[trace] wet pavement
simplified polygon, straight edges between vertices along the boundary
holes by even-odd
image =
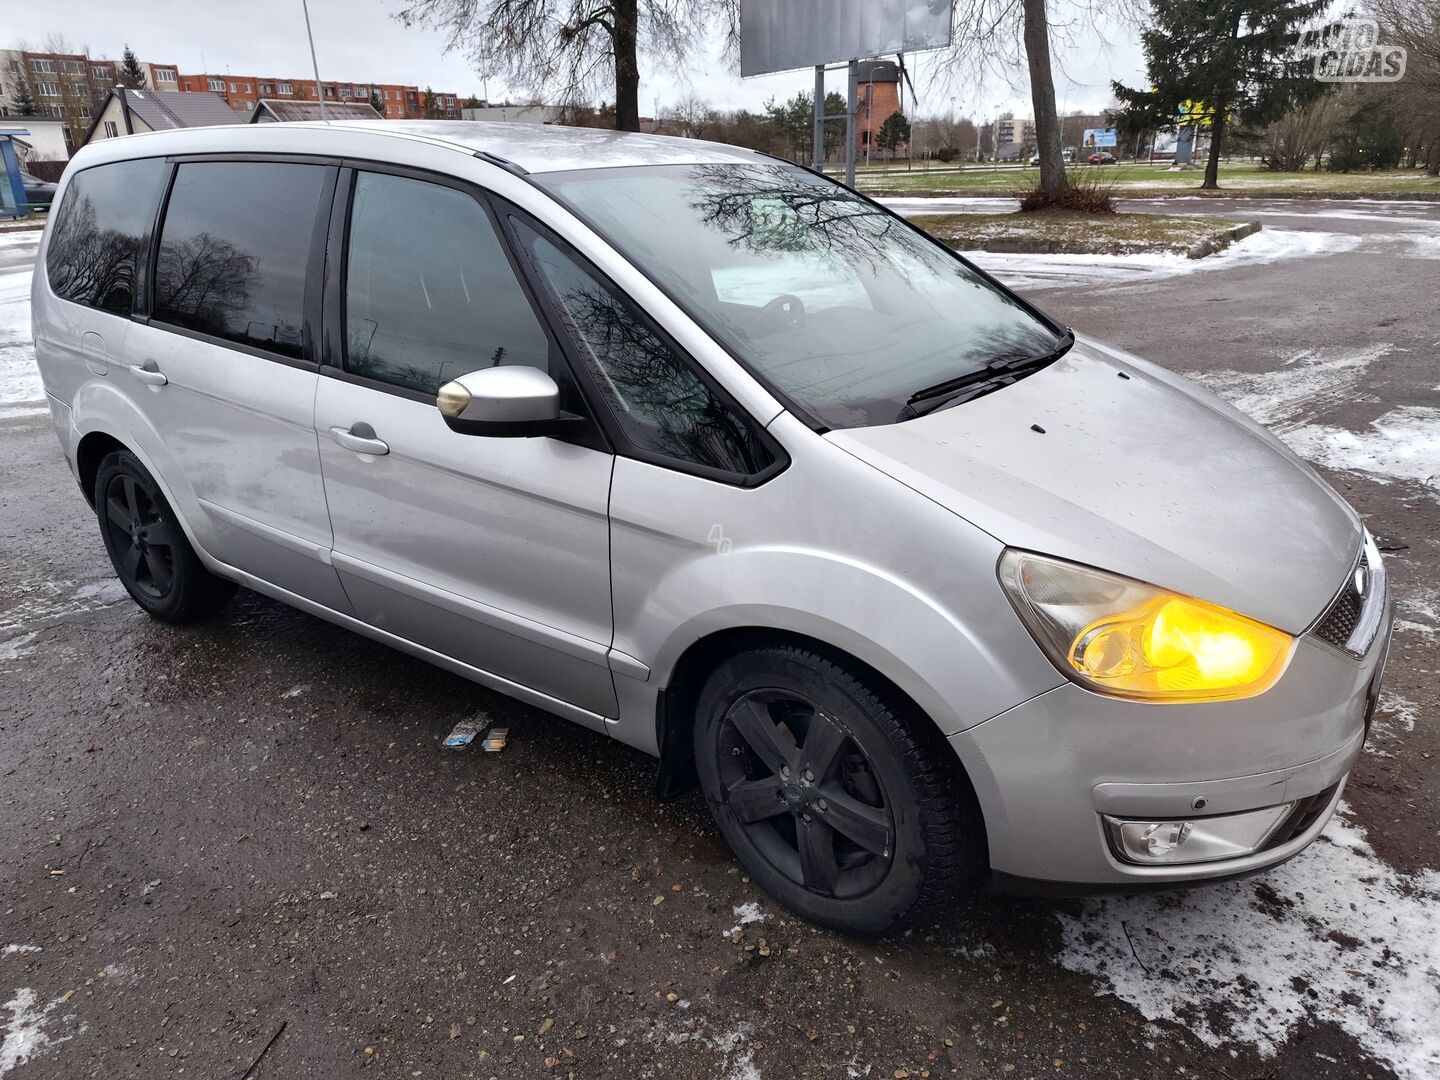
[[[236,1077],[331,1077],[1039,1077],[1426,1077],[1440,1074],[1440,836],[1436,827],[1440,700],[1440,379],[1435,208],[1378,221],[1292,204],[1263,212],[1271,243],[1202,271],[1054,264],[1041,255],[994,266],[1075,329],[1199,378],[1270,424],[1321,469],[1387,543],[1400,620],[1375,733],[1349,784],[1345,814],[1301,857],[1258,879],[1183,894],[1057,902],[982,897],[959,901],[937,925],[883,944],[851,941],[791,919],[740,874],[695,797],[657,804],[650,760],[622,746],[247,592],[212,622],[175,630],[145,619],[113,581],[91,516],[61,459],[13,329],[32,241],[0,241],[0,489],[0,1078]],[[511,729],[502,754],[442,750],[443,736],[478,710]]]

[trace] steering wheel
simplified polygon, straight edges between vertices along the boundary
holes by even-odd
[[[760,324],[768,334],[783,329],[798,327],[804,323],[806,316],[805,308],[802,299],[792,294],[780,294],[764,305],[760,314]]]

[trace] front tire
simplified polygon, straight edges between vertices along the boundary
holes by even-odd
[[[694,752],[701,789],[719,828],[752,878],[782,903],[810,921],[853,935],[880,935],[911,925],[985,869],[984,838],[974,798],[937,731],[895,690],[868,670],[796,644],[752,649],[721,662],[700,691],[694,734]]]
[[[133,599],[150,615],[167,623],[183,623],[208,616],[223,607],[235,592],[236,584],[211,574],[200,561],[154,478],[136,456],[126,450],[117,450],[104,457],[96,473],[94,502],[102,536],[117,575]]]

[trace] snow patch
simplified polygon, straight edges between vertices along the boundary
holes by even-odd
[[[1407,253],[1411,258],[1440,259],[1440,232],[1433,233],[1423,232],[1411,232],[1390,235],[1393,239],[1408,245],[1409,249]]]
[[[0,663],[12,662],[23,658],[31,654],[34,650],[32,643],[38,636],[38,631],[20,635],[0,642]]]
[[[82,583],[71,580],[32,579],[11,584],[10,595],[14,601],[0,613],[0,663],[16,661],[30,655],[35,649],[35,640],[43,630],[69,616],[102,609],[127,598],[128,594],[120,583],[114,579]]]
[[[1369,366],[1389,355],[1393,347],[1391,343],[1373,343],[1359,348],[1328,348],[1303,350],[1286,359],[1279,369],[1260,372],[1245,372],[1230,370],[1197,371],[1190,376],[1260,423],[1279,431],[1305,423],[1342,404],[1354,400],[1354,389],[1366,377]]]
[[[1396,597],[1397,609],[1408,618],[1397,619],[1395,625],[1397,630],[1431,636],[1440,633],[1440,592],[1419,588],[1413,588],[1406,591],[1405,595]]]
[[[30,295],[33,271],[27,263],[22,270],[7,269],[0,272],[0,418],[45,413],[47,409],[43,388],[35,361],[31,332]],[[31,242],[38,246],[38,234],[31,234],[36,238]]]
[[[1369,424],[1370,431],[1358,432],[1322,424],[1307,424],[1284,433],[1282,437],[1299,454],[1309,460],[1335,470],[1361,472],[1382,483],[1398,479],[1416,481],[1440,492],[1440,408],[1424,406],[1402,406],[1386,413]]]
[[[1295,257],[1308,257],[1345,252],[1358,248],[1364,237],[1340,233],[1266,229],[1235,242],[1220,253],[1201,259],[1190,259],[1181,254],[1165,253],[1122,255],[1007,254],[982,251],[964,252],[965,257],[1013,288],[1031,290],[1083,284],[1096,285],[1118,285],[1231,268]]]
[[[646,1040],[672,1046],[694,1043],[709,1047],[721,1057],[719,1068],[710,1074],[720,1080],[761,1080],[761,1074],[754,1061],[755,1048],[752,1044],[753,1028],[749,1022],[740,1022],[727,1032],[711,1034],[707,1020],[703,1017],[687,1017],[679,1030],[672,1030],[662,1023],[652,1030]]]
[[[743,927],[750,924],[764,921],[769,917],[759,906],[756,902],[751,901],[733,907],[733,911],[738,923],[722,935],[728,937],[733,935]]]
[[[54,999],[42,1007],[37,1005],[37,996],[32,988],[18,988],[12,997],[0,1007],[10,1012],[10,1018],[0,1030],[4,1036],[0,1044],[0,1077],[4,1077],[17,1067],[33,1060],[55,1045],[68,1041],[85,1030],[84,1024],[67,1035],[55,1035],[52,1030],[58,1022],[74,1027],[75,1018],[71,1013],[54,1017],[55,1011],[68,997]]]
[[[34,953],[42,951],[40,946],[25,944],[6,944],[0,952],[0,955],[8,955]]]
[[[1064,942],[1059,962],[1068,969],[1098,977],[1104,989],[1135,1007],[1148,1020],[1180,1024],[1211,1048],[1247,1043],[1263,1057],[1273,1056],[1302,1022],[1334,1023],[1403,1078],[1430,1078],[1440,1074],[1440,947],[1440,873],[1401,874],[1376,858],[1361,828],[1337,814],[1315,845],[1263,877],[1177,894],[1083,901],[1079,915],[1058,913]]]

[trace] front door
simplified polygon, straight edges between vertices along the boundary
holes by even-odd
[[[435,181],[361,170],[353,175],[344,278],[334,292],[342,312],[326,318],[344,342],[340,366],[324,368],[316,400],[315,423],[334,538],[333,561],[359,616],[372,625],[465,665],[497,688],[516,691],[599,729],[618,710],[607,657],[612,635],[607,508],[613,458],[593,424],[566,442],[552,438],[489,438],[456,434],[446,426],[434,402],[440,384],[468,372],[502,363],[549,369],[562,388],[562,404],[575,413],[584,409],[563,357],[524,290],[486,207],[467,191]]]

